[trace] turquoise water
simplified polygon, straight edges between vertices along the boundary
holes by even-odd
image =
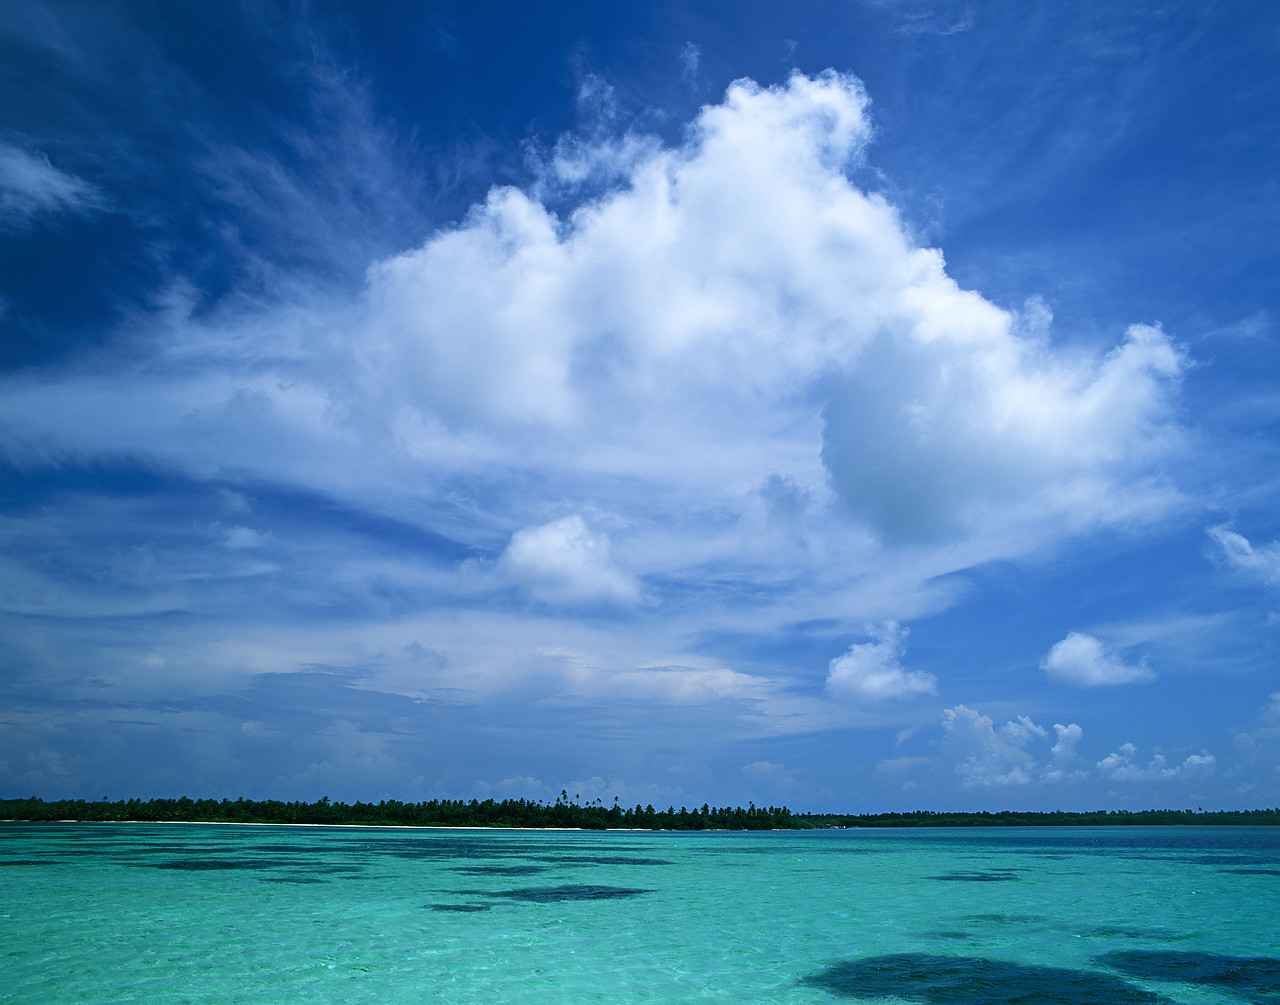
[[[719,833],[473,831],[176,825],[0,824],[0,1002],[883,1002],[1280,1003],[1280,830],[1268,828],[1071,828]]]

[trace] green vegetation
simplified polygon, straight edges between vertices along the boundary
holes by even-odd
[[[995,812],[959,813],[923,811],[871,814],[797,814],[784,807],[716,807],[655,809],[652,805],[629,808],[604,806],[599,799],[582,806],[563,793],[554,803],[524,800],[431,800],[414,804],[388,799],[375,804],[331,802],[327,797],[313,803],[264,800],[163,799],[115,801],[0,799],[0,819],[31,821],[74,821],[211,822],[275,824],[318,824],[610,829],[717,830],[758,830],[876,827],[1168,825],[1173,824],[1280,826],[1280,808],[1236,811],[1170,810],[1067,812]]]
[[[1055,826],[1168,825],[1235,825],[1280,826],[1280,808],[1267,809],[1218,811],[1161,809],[1136,811],[1122,810],[1075,812],[1054,811],[1048,812],[954,812],[922,811],[855,815],[833,814],[795,814],[799,827],[946,827]]]
[[[611,829],[618,828],[689,830],[715,829],[732,830],[792,829],[798,825],[787,808],[717,808],[704,805],[699,809],[655,809],[652,805],[630,808],[606,807],[598,800],[583,806],[571,801],[564,792],[555,803],[524,800],[432,800],[413,804],[390,799],[375,804],[330,802],[327,796],[316,803],[189,798],[91,802],[82,800],[45,801],[38,799],[0,800],[0,819],[40,821],[73,820],[89,821],[214,822],[281,824],[319,824]]]

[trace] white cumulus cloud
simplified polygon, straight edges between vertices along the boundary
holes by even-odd
[[[918,245],[889,201],[859,186],[871,133],[867,97],[856,78],[832,72],[765,87],[741,80],[698,114],[674,145],[624,130],[597,83],[592,97],[605,124],[559,144],[529,187],[496,187],[464,216],[403,253],[371,262],[358,295],[297,274],[288,305],[236,297],[196,316],[188,304],[124,322],[129,351],[0,375],[0,455],[27,465],[126,457],[195,479],[284,487],[380,518],[390,516],[487,556],[457,574],[398,555],[372,569],[362,549],[328,541],[329,581],[397,582],[438,620],[421,628],[459,679],[493,681],[559,661],[548,650],[575,651],[591,606],[640,607],[645,630],[591,649],[599,681],[649,694],[770,696],[775,722],[799,720],[778,697],[802,669],[782,666],[775,680],[736,670],[723,652],[700,667],[693,638],[773,631],[807,617],[847,624],[912,616],[946,605],[945,574],[997,558],[1016,558],[1097,525],[1160,514],[1173,496],[1156,472],[1179,438],[1172,414],[1183,357],[1158,327],[1132,327],[1114,348],[1056,344],[1043,304],[1019,319],[948,277],[941,252]],[[936,693],[934,676],[902,666],[904,631],[894,623],[829,662],[828,695],[867,703]],[[11,157],[9,189],[50,208],[90,196],[50,166]],[[257,544],[286,549],[285,531],[228,530],[224,543],[244,556]],[[1048,739],[1018,721],[995,739],[1013,751]],[[293,199],[277,233],[294,235],[309,217],[303,199]],[[281,667],[300,660],[295,645],[273,646]],[[825,700],[813,723],[850,711]],[[583,517],[564,514],[609,513],[608,533]],[[227,508],[228,525],[259,523]],[[1015,756],[989,777],[1014,777]],[[566,687],[549,671],[536,686]],[[161,588],[149,604],[174,607]]]
[[[1087,777],[1087,771],[1075,765],[1078,760],[1076,746],[1083,737],[1083,729],[1076,723],[1065,725],[1054,723],[1056,742],[1050,750],[1051,757],[1043,776],[1043,780],[1051,783],[1079,781]]]
[[[943,712],[944,753],[954,764],[954,771],[964,787],[994,787],[1031,784],[1036,774],[1036,761],[1023,747],[1033,734],[1044,732],[1028,720],[1008,723],[998,731],[991,718],[963,705],[958,705]]]
[[[1054,728],[1057,740],[1051,751],[1055,761],[1064,760],[1069,760],[1075,757],[1075,746],[1083,738],[1083,729],[1077,724],[1072,724],[1065,726],[1055,723]]]
[[[890,622],[878,629],[873,642],[854,644],[842,655],[830,661],[826,688],[833,696],[843,698],[859,698],[874,701],[936,693],[936,679],[932,674],[904,669],[899,661],[904,651],[904,642],[908,633],[895,622]]]
[[[1077,527],[1108,521],[1134,512],[1118,496],[1117,485],[1173,443],[1167,412],[1168,387],[1182,367],[1181,357],[1158,328],[1130,327],[1125,342],[1100,362],[1084,362],[1056,356],[1043,345],[1015,335],[1011,318],[975,294],[960,290],[943,273],[941,259],[916,251],[902,260],[915,262],[904,288],[893,291],[892,309],[842,379],[826,408],[823,457],[844,503],[893,540],[945,539],[989,524],[992,519],[1025,521],[1056,514]],[[1155,501],[1148,490],[1130,489],[1138,512]]]
[[[1029,326],[949,278],[940,252],[915,245],[892,205],[849,180],[871,137],[866,95],[856,78],[831,72],[767,88],[741,80],[699,114],[678,147],[628,133],[591,132],[562,147],[546,168],[570,194],[584,177],[597,178],[574,210],[558,215],[540,197],[541,186],[496,188],[459,223],[439,231],[414,250],[372,264],[358,301],[269,317],[172,320],[158,327],[164,350],[144,372],[7,378],[0,410],[8,451],[139,453],[200,471],[236,470],[300,480],[322,490],[414,481],[409,469],[440,473],[529,464],[558,479],[552,499],[583,491],[583,479],[625,476],[641,508],[740,505],[745,493],[776,476],[826,500],[888,542],[1022,535],[1014,553],[1070,530],[1159,512],[1173,497],[1153,466],[1179,439],[1170,411],[1183,358],[1160,329],[1136,325],[1107,356],[1055,349],[1044,324]],[[49,169],[22,190],[65,201],[81,190]],[[202,378],[193,383],[184,351],[200,359]]]
[[[1155,679],[1155,674],[1143,663],[1127,664],[1094,636],[1072,631],[1066,638],[1054,645],[1041,665],[1050,678],[1056,682],[1078,687],[1089,687],[1148,682]]]
[[[591,530],[580,515],[573,515],[553,522],[520,530],[514,534],[498,563],[499,573],[536,599],[553,604],[611,603],[630,604],[639,600],[640,588],[637,580],[623,571],[611,560],[608,537]]]
[[[600,137],[578,142],[572,167],[561,157],[548,167],[570,185],[597,159],[625,182],[561,219],[527,191],[499,187],[459,225],[370,270],[366,315],[354,351],[355,393],[425,422],[442,421],[449,427],[550,433],[574,446],[583,438],[648,455],[676,449],[689,466],[751,435],[756,466],[790,447],[781,435],[817,404],[821,460],[845,509],[892,541],[949,537],[1014,521],[1048,521],[1078,526],[1131,516],[1168,502],[1148,468],[1177,438],[1168,407],[1183,359],[1160,329],[1135,325],[1118,348],[1101,359],[1054,351],[1040,332],[1029,336],[1017,319],[949,279],[940,253],[913,245],[893,206],[851,184],[844,170],[860,161],[870,134],[864,92],[854,78],[830,73],[765,89],[743,80],[730,87],[722,104],[705,108],[680,149]],[[754,485],[775,472],[762,466],[733,473]]]
[[[1165,781],[1191,775],[1204,775],[1214,773],[1217,758],[1206,752],[1189,756],[1180,764],[1170,765],[1166,757],[1157,752],[1144,767],[1137,761],[1138,747],[1126,742],[1119,750],[1108,755],[1097,763],[1097,769],[1104,777],[1114,781],[1127,782],[1150,781]]]
[[[1084,734],[1080,726],[1055,724],[1054,731],[1057,738],[1046,764],[1029,747],[1046,741],[1049,733],[1024,714],[997,728],[991,717],[963,705],[958,705],[943,711],[943,759],[966,788],[989,788],[1030,785],[1039,782],[1055,783],[1079,781],[1085,773],[1071,766],[1076,759],[1074,746]]]

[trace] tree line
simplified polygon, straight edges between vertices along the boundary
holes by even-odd
[[[325,797],[316,802],[268,800],[166,798],[88,801],[84,800],[0,799],[0,819],[25,821],[152,822],[183,822],[413,826],[682,830],[788,830],[859,827],[1070,826],[1133,825],[1280,825],[1280,808],[1224,811],[1185,810],[1101,810],[1089,812],[961,812],[927,811],[850,814],[795,813],[785,807],[713,807],[656,809],[651,805],[628,808],[596,800],[580,804],[563,793],[554,801],[513,799],[353,802],[334,802]]]
[[[853,815],[843,814],[804,814],[799,817],[812,827],[932,827],[1071,826],[1156,825],[1235,825],[1280,826],[1280,808],[1215,811],[1199,809],[1156,809],[1142,810],[953,812],[924,810]]]
[[[275,824],[329,824],[407,826],[466,826],[523,828],[638,829],[671,830],[767,830],[795,828],[793,814],[786,807],[715,807],[655,809],[652,805],[624,808],[617,804],[606,807],[600,800],[579,804],[563,794],[554,803],[521,799],[452,800],[438,799],[415,803],[390,800],[351,803],[334,802],[325,797],[316,802],[270,800],[165,798],[119,801],[0,799],[0,819],[39,821],[74,820],[78,821],[209,822]]]

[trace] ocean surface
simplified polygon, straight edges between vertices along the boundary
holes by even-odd
[[[0,824],[0,1002],[183,1002],[645,1002],[1188,1003],[1280,1003],[1280,829],[1236,827],[914,829],[752,833],[576,832],[116,824]]]

